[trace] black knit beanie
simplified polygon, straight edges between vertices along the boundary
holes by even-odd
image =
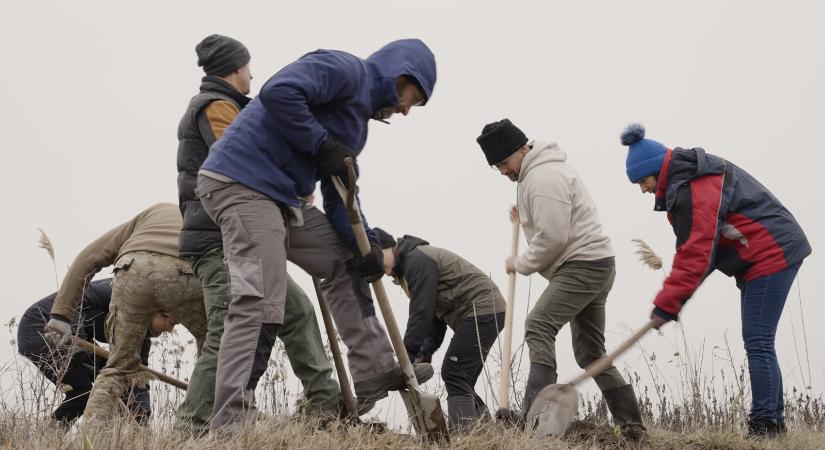
[[[198,59],[198,66],[202,67],[206,75],[219,77],[223,77],[232,73],[248,64],[250,60],[250,55],[246,47],[240,42],[230,37],[214,34],[202,40],[195,48]]]
[[[397,243],[393,236],[388,233],[380,228],[375,227],[371,229],[376,233],[379,240],[379,243],[382,249],[385,249],[395,247]]]
[[[508,119],[505,119],[485,125],[477,141],[485,155],[489,165],[492,166],[501,162],[527,143],[528,139],[526,135]]]

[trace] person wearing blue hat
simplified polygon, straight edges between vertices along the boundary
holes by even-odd
[[[655,299],[651,318],[657,322],[657,328],[678,317],[684,305],[708,275],[715,270],[735,278],[740,293],[742,329],[752,387],[752,405],[748,426],[750,436],[775,436],[785,432],[782,378],[775,351],[776,329],[789,291],[803,260],[811,253],[811,248],[802,229],[794,217],[768,189],[747,172],[729,161],[705,152],[702,148],[668,148],[659,142],[646,138],[645,128],[639,124],[630,124],[621,135],[621,144],[627,146],[626,173],[630,182],[639,185],[641,192],[655,194],[654,210],[667,212],[676,237],[676,252],[671,270]]]

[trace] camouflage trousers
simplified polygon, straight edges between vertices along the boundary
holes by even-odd
[[[201,286],[188,263],[176,257],[145,251],[137,251],[124,254],[116,261],[112,285],[112,296],[106,323],[106,331],[110,354],[105,367],[95,381],[85,412],[87,424],[99,424],[124,411],[120,398],[123,392],[135,385],[145,384],[148,375],[139,369],[141,345],[147,333],[153,314],[163,310],[175,321],[187,328],[197,341],[197,348],[201,348],[207,329]]]

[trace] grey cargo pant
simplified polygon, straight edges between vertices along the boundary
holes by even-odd
[[[574,355],[579,367],[586,368],[605,354],[605,304],[615,278],[615,261],[613,257],[594,261],[570,261],[563,263],[552,276],[546,289],[528,315],[525,325],[525,340],[529,350],[530,362],[545,365],[554,371],[553,380],[548,380],[548,384],[557,383],[555,342],[557,333],[565,324],[570,323]],[[593,378],[602,391],[627,384],[617,369],[612,365],[606,370]]]
[[[229,306],[219,352],[216,378],[215,409],[210,428],[215,431],[225,425],[255,420],[254,392],[247,389],[262,324],[282,324],[286,289],[286,264],[287,258],[313,276],[319,278],[341,338],[347,346],[351,374],[355,382],[376,377],[396,367],[393,350],[385,332],[375,315],[362,314],[362,308],[344,263],[351,255],[343,246],[326,217],[314,207],[303,207],[304,224],[300,227],[287,227],[283,211],[273,200],[239,183],[225,183],[200,174],[198,181],[198,192],[203,205],[210,217],[221,227],[225,257],[229,273],[232,300]]]

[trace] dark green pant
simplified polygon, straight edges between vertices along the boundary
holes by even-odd
[[[525,326],[525,340],[528,346],[531,363],[541,364],[553,370],[553,380],[547,380],[548,384],[557,383],[555,343],[557,333],[565,324],[570,323],[574,355],[580,368],[586,368],[605,354],[604,332],[605,326],[605,305],[615,277],[615,266],[614,257],[595,261],[567,261],[552,276],[547,287],[529,314]],[[612,366],[594,378],[601,391],[627,384],[615,366]]]
[[[228,273],[224,264],[222,249],[214,249],[194,261],[193,268],[203,287],[208,326],[206,338],[193,371],[185,399],[177,410],[177,419],[200,430],[206,430],[213,412],[218,351],[224,328],[224,320],[231,297]],[[331,378],[332,370],[326,356],[313,306],[306,295],[293,280],[289,277],[284,312],[284,322],[277,335],[282,340],[293,371],[301,381],[309,405],[319,410],[337,408],[340,392],[337,382]],[[269,355],[257,355],[255,363],[259,378],[266,369],[266,365],[258,366],[267,360]]]

